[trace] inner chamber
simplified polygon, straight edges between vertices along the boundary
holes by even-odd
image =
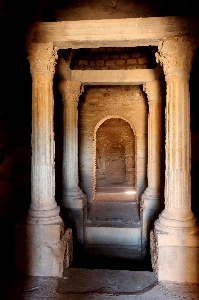
[[[95,200],[103,201],[106,193],[106,200],[115,201],[132,201],[132,195],[135,195],[135,138],[134,133],[129,123],[120,118],[112,118],[103,122],[96,132],[96,189]]]

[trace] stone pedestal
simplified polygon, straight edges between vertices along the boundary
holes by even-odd
[[[155,223],[154,229],[151,233],[151,244],[152,264],[159,280],[172,280],[170,281],[199,283],[199,236],[195,218],[191,211],[190,170],[190,113],[189,78],[195,46],[191,39],[187,37],[181,37],[165,40],[159,45],[157,57],[158,61],[163,65],[167,86],[166,111],[166,162],[165,185],[165,208]]]
[[[73,258],[73,251],[72,230],[70,229],[65,230],[62,222],[61,224],[50,224],[46,225],[40,224],[18,224],[15,229],[15,235],[17,244],[16,251],[16,267],[17,273],[29,275],[34,276],[62,276],[71,263]]]
[[[160,212],[162,206],[161,199],[161,171],[162,149],[162,101],[161,82],[158,80],[149,82],[144,85],[143,88],[148,98],[149,109],[148,120],[148,186],[143,195],[142,196],[141,206],[142,212],[142,248],[143,256],[146,256],[149,249],[147,249],[149,245],[150,234],[150,230],[153,228],[155,219],[157,218]]]
[[[81,82],[75,81],[63,80],[59,82],[59,90],[62,96],[63,103],[64,117],[64,123],[63,154],[63,172],[62,176],[63,180],[62,205],[66,208],[66,216],[68,220],[72,225],[73,230],[74,238],[78,244],[82,245],[84,241],[84,212],[86,204],[86,197],[83,193],[78,184],[79,183],[78,168],[78,105],[79,97],[83,90]]]
[[[54,142],[53,119],[54,110],[53,88],[52,90],[54,72],[57,55],[52,43],[40,44],[31,43],[29,46],[28,52],[32,78],[32,170],[31,177],[32,185],[31,204],[25,222],[27,224],[18,225],[16,229],[16,264],[17,272],[23,273],[34,276],[62,276],[65,257],[68,232],[65,233],[63,222],[59,215],[59,208],[55,200],[55,180],[54,157]],[[24,260],[22,264],[22,257]]]

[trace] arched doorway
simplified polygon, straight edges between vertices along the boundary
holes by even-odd
[[[120,118],[110,118],[102,123],[96,133],[96,187],[95,200],[108,201],[118,201],[118,199],[125,201],[134,200],[135,196],[133,193],[129,194],[125,193],[126,189],[129,191],[135,191],[135,138],[134,133],[130,125],[124,120]]]

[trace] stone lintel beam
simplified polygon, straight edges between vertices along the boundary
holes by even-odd
[[[155,69],[135,69],[133,70],[84,70],[86,71],[78,70],[72,70],[71,73],[71,80],[77,81],[81,81],[83,85],[139,85],[152,81],[156,79],[156,76]]]
[[[151,17],[147,18],[137,18],[115,19],[93,20],[70,21],[52,22],[41,22],[32,24],[27,28],[28,34],[28,38],[37,43],[44,42],[53,42],[55,46],[61,49],[66,49],[71,48],[76,49],[80,48],[113,47],[127,47],[146,46],[153,45],[157,46],[163,39],[177,36],[188,35],[197,36],[199,28],[199,21],[198,17]]]

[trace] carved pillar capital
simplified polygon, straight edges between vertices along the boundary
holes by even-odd
[[[30,63],[30,70],[32,75],[37,74],[45,74],[53,76],[55,72],[56,59],[58,58],[57,51],[57,49],[53,47],[53,43],[31,43],[28,47],[28,58],[27,58]]]
[[[148,82],[143,85],[143,90],[146,94],[148,98],[148,100],[149,102],[154,100],[157,101],[161,101],[162,99],[162,91],[161,84],[160,80],[153,80],[155,81]]]
[[[65,80],[61,80],[58,85],[59,91],[62,96],[62,98],[63,102],[78,103],[79,99],[79,97],[82,93],[84,90],[84,89],[80,81],[73,81]]]
[[[166,78],[167,77],[189,76],[191,70],[193,57],[194,56],[194,52],[196,48],[196,43],[194,43],[194,39],[191,38],[187,36],[183,36],[181,37],[177,37],[169,39],[167,39],[161,42],[158,47],[158,51],[156,54],[156,61],[160,63],[163,67]]]

